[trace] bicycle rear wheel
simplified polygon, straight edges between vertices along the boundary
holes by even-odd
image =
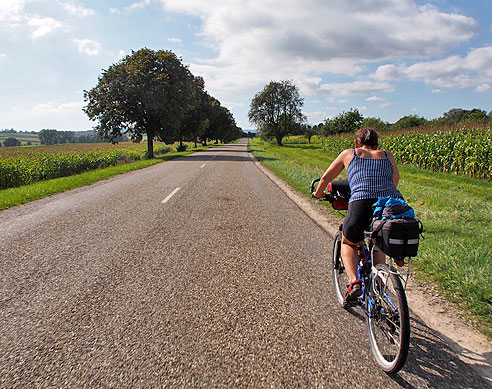
[[[396,373],[402,368],[408,355],[410,335],[410,329],[409,312],[405,292],[399,277],[394,269],[385,264],[376,264],[377,275],[373,274],[369,287],[367,302],[368,313],[367,318],[367,325],[370,347],[373,354],[377,362],[386,373]]]
[[[344,300],[344,296],[349,282],[343,263],[341,256],[341,242],[342,234],[340,231],[336,234],[333,246],[332,267],[334,288],[336,297],[339,303],[343,306]]]

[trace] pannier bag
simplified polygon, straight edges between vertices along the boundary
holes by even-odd
[[[403,200],[390,197],[380,197],[377,202],[373,205],[374,209],[372,227],[372,236],[375,240],[376,246],[387,255],[396,259],[401,259],[405,257],[412,257],[416,256],[418,251],[419,237],[422,232],[422,225],[420,221],[415,218],[414,210]]]
[[[338,198],[334,201],[332,203],[333,208],[337,210],[348,210],[348,204],[351,192],[349,185],[347,180],[336,180],[328,183],[328,191]]]

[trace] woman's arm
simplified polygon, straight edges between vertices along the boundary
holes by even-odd
[[[387,151],[388,157],[393,166],[393,181],[396,188],[398,185],[400,176],[398,168],[395,160],[394,157],[391,152]]]
[[[341,173],[344,168],[346,163],[347,151],[352,152],[352,150],[345,150],[339,154],[339,155],[332,163],[321,178],[318,185],[317,189],[314,195],[314,197],[318,198],[322,198],[324,195],[324,191],[329,183],[334,179]]]

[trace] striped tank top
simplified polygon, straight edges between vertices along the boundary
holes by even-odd
[[[386,151],[384,151],[386,158],[378,159],[371,159],[358,157],[354,148],[354,156],[347,169],[347,176],[351,192],[351,196],[349,202],[365,199],[377,199],[378,197],[391,196],[397,198],[404,198],[394,184],[393,179],[393,166],[388,157]]]

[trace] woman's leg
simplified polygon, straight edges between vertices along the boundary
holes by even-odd
[[[348,240],[342,233],[342,237],[341,254],[343,263],[348,277],[351,283],[358,280],[357,271],[358,257],[356,249],[357,246],[358,245]]]

